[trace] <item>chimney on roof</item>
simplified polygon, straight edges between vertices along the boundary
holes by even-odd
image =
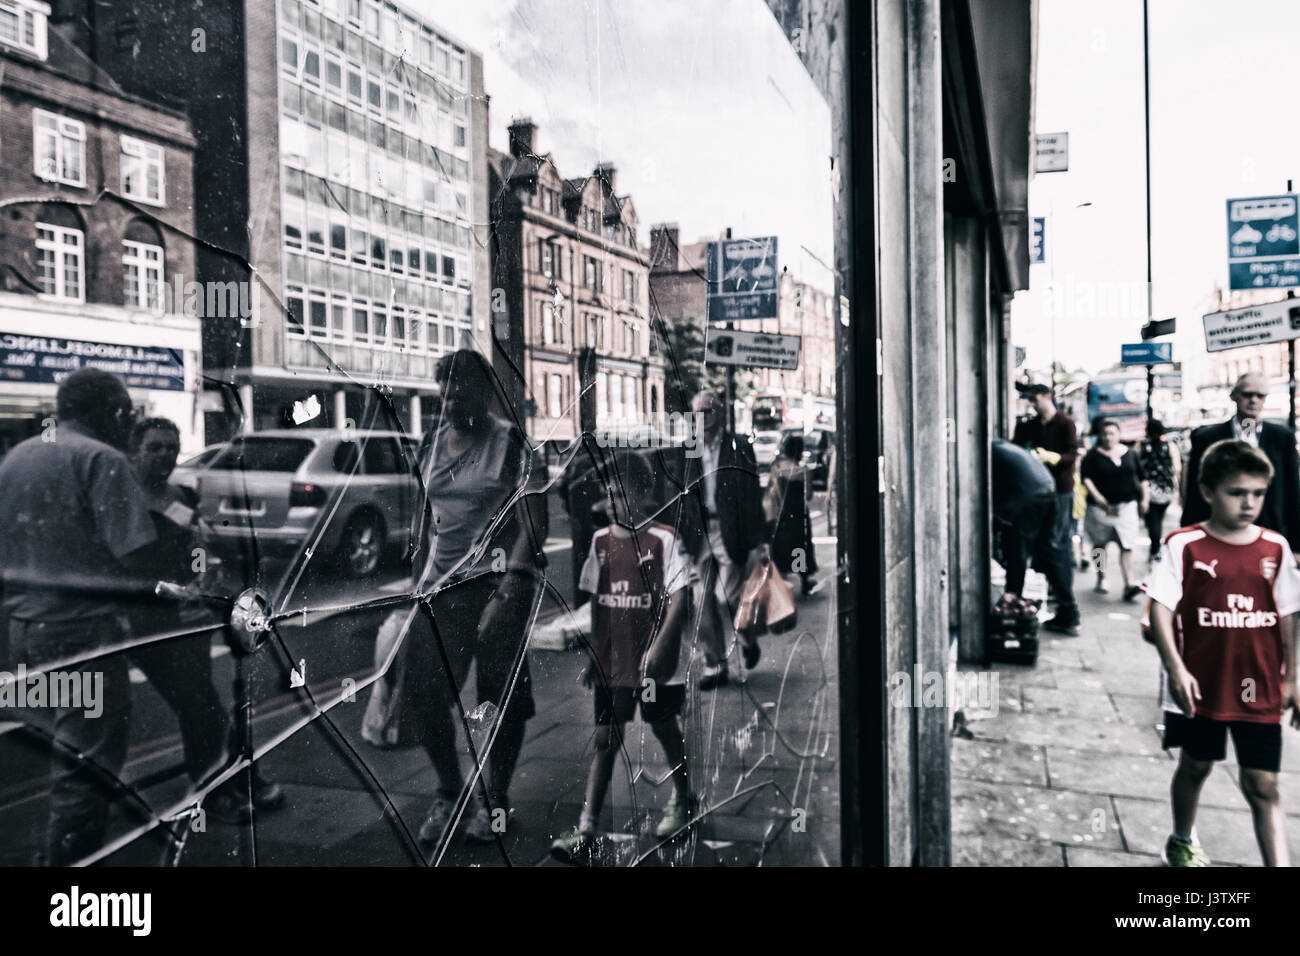
[[[652,271],[665,271],[674,272],[679,271],[679,227],[677,223],[661,223],[650,227],[650,266]]]
[[[521,118],[512,122],[508,128],[509,138],[509,150],[512,157],[520,158],[536,154],[535,142],[537,126],[531,119]]]
[[[615,164],[608,162],[601,162],[595,167],[594,174],[605,182],[608,188],[609,194],[616,195],[616,180],[617,170]]]

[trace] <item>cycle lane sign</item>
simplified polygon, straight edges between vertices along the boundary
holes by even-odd
[[[1300,205],[1295,194],[1229,199],[1227,203],[1227,221],[1229,284],[1231,290],[1242,290],[1300,286]]]

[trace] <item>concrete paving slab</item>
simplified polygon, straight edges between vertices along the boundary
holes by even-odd
[[[951,767],[953,776],[986,782],[1031,785],[1044,787],[1048,786],[1047,763],[1041,746],[978,740],[953,739],[951,750]]]
[[[1104,804],[1099,807],[1097,796],[1015,785],[953,779],[953,839],[977,837],[990,844],[1003,840],[1009,843],[1034,842],[1070,845],[1091,845],[1122,849],[1119,826]],[[1099,809],[1106,815],[1100,817],[1093,812]]]
[[[1203,807],[1197,815],[1197,833],[1205,851],[1216,864],[1258,866],[1261,861],[1249,809],[1232,810],[1213,807]],[[1172,827],[1168,801],[1152,801],[1117,797],[1115,802],[1127,847],[1137,852],[1159,855]],[[1289,843],[1295,857],[1300,826],[1294,818],[1288,821]]]

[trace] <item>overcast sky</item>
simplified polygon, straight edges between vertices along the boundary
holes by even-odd
[[[1297,89],[1300,4],[1280,0],[1150,0],[1153,271],[1155,317],[1178,317],[1175,356],[1195,378],[1205,360],[1201,315],[1209,309],[1214,285],[1227,286],[1225,200],[1284,192],[1288,176],[1300,183],[1300,133],[1291,98]],[[1036,105],[1037,132],[1070,132],[1070,171],[1038,174],[1030,185],[1031,216],[1055,215],[1056,225],[1048,224],[1048,255],[1056,254],[1056,353],[1067,367],[1095,370],[1118,362],[1120,343],[1140,341],[1138,332],[1146,317],[1142,25],[1140,0],[1040,0]],[[1045,294],[1052,266],[1032,266],[1032,295],[1017,299],[1013,340],[1030,348],[1029,365],[1046,369],[1051,355],[1050,308]]]
[[[618,168],[618,192],[631,194],[640,219],[639,241],[648,246],[650,224],[666,221],[680,223],[682,243],[715,237],[729,225],[736,237],[778,235],[779,264],[830,291],[829,275],[813,258],[831,263],[830,112],[765,4],[756,0],[591,0],[407,0],[409,5],[483,55],[486,90],[490,97],[491,146],[507,149],[506,128],[514,117],[528,116],[539,125],[537,151],[551,153],[565,178],[588,175],[601,158]]]

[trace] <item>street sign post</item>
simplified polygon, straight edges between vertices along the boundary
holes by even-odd
[[[706,308],[708,322],[725,322],[779,317],[778,291],[777,240],[775,236],[750,239],[727,239],[712,243],[707,248],[706,268],[708,286]]]
[[[1121,344],[1121,364],[1126,366],[1133,365],[1147,365],[1172,364],[1172,343],[1147,341],[1146,342]]]
[[[710,363],[757,368],[767,368],[785,370],[796,370],[799,366],[802,336],[743,331],[709,327],[705,346],[705,361]]]
[[[1068,171],[1068,132],[1036,134],[1036,153],[1035,172]]]
[[[1232,291],[1266,288],[1283,288],[1300,285],[1300,209],[1295,194],[1227,200],[1229,287]]]

